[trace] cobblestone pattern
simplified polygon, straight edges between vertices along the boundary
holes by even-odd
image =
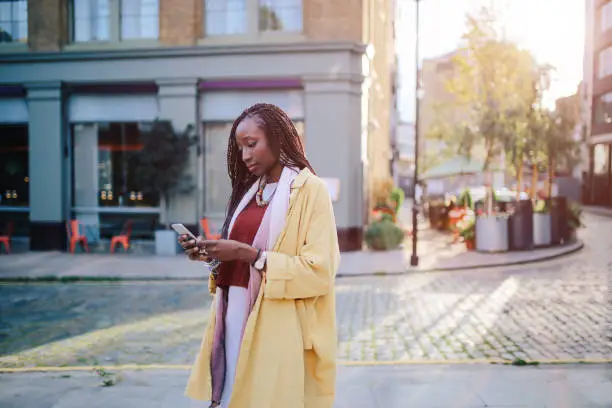
[[[402,276],[339,279],[336,284],[339,345],[339,359],[354,361],[505,359],[547,360],[552,359],[612,359],[612,296],[612,247],[608,237],[612,227],[612,220],[596,219],[584,233],[586,249],[573,256],[538,265],[463,272],[435,273],[418,273]],[[204,281],[192,282],[176,282],[108,284],[0,285],[0,367],[90,364],[97,362],[107,364],[190,364],[199,348],[211,300]]]
[[[476,274],[469,273],[437,274],[399,277],[356,279],[338,286],[338,305],[340,358],[348,360],[454,360],[491,358],[496,359],[589,359],[612,358],[612,347],[605,335],[607,296],[607,273],[576,261],[566,264],[561,271],[558,265],[530,271],[480,271]]]

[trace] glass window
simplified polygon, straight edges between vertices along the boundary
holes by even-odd
[[[121,39],[157,39],[159,34],[159,0],[122,0],[121,5]]]
[[[593,170],[595,175],[606,175],[609,173],[610,165],[610,145],[602,144],[598,144],[594,146],[593,155]]]
[[[28,26],[27,0],[0,0],[0,43],[23,42],[27,42]]]
[[[602,78],[612,74],[612,47],[608,47],[599,53],[599,78]]]
[[[259,31],[278,31],[301,32],[303,24],[302,9],[302,4],[301,0],[259,0]]]
[[[612,28],[612,2],[608,2],[603,6],[602,6],[600,10],[601,24],[601,31],[604,32],[611,28]]]
[[[73,29],[73,41],[78,42],[105,41],[110,40],[111,20],[111,15],[110,0],[73,0],[72,5]]]
[[[29,160],[28,125],[0,125],[0,236],[8,231],[9,223],[12,223],[13,234],[17,236],[29,236]]]
[[[132,221],[132,233],[134,237],[143,237],[152,238],[159,219],[159,209],[160,199],[158,193],[144,191],[146,186],[139,185],[136,175],[134,161],[142,147],[140,136],[149,126],[145,123],[97,123],[95,124],[77,124],[72,126],[73,168],[73,205],[74,217],[81,222],[89,239],[95,242],[100,238],[107,238],[120,232],[128,220]]]
[[[205,0],[205,34],[208,36],[214,36],[242,34],[247,32],[247,15],[246,0]]]
[[[595,119],[596,123],[601,124],[608,124],[612,123],[612,93],[608,93],[603,95],[602,95],[595,99]]]
[[[206,216],[211,218],[216,221],[223,220],[230,195],[231,195],[231,186],[229,178],[227,174],[227,145],[232,126],[231,122],[225,123],[206,123],[204,126],[205,150],[205,208]],[[304,139],[304,121],[295,121],[294,124],[300,136]]]

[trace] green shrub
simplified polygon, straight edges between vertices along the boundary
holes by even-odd
[[[401,207],[405,199],[405,195],[404,191],[400,188],[396,187],[391,190],[390,197],[389,197],[396,206],[395,211],[397,213]]]
[[[460,207],[468,207],[466,208],[474,209],[474,205],[472,197],[469,189],[465,189],[461,194],[456,204]]]
[[[387,219],[381,219],[383,220],[373,222],[366,231],[365,238],[368,247],[374,250],[388,250],[397,249],[404,239],[404,234],[403,230],[391,221]]]

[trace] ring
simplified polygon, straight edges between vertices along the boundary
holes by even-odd
[[[199,254],[208,255],[208,253],[205,248],[201,248],[199,252],[201,253]]]

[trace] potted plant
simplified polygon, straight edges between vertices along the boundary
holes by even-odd
[[[189,160],[190,148],[197,141],[193,134],[194,127],[189,124],[183,132],[177,133],[170,122],[164,121],[155,121],[148,131],[140,133],[140,143],[144,146],[141,150],[134,153],[130,159],[134,165],[136,184],[140,186],[142,191],[156,194],[160,197],[161,217],[162,229],[155,231],[155,239],[156,255],[171,255],[177,253],[177,244],[176,235],[170,228],[169,212],[170,198],[172,194],[187,194],[193,190],[194,186],[191,175],[185,173]]]
[[[476,226],[474,219],[466,217],[460,221],[457,225],[458,230],[460,235],[463,239],[466,245],[467,250],[475,250],[475,236],[476,230],[475,226]]]
[[[568,211],[567,218],[568,228],[570,232],[570,240],[575,241],[576,239],[576,229],[585,227],[582,221],[582,209],[580,205],[575,202],[571,202],[567,208],[567,213]]]
[[[465,209],[473,209],[474,205],[470,190],[466,188],[461,194],[457,202],[457,205]]]
[[[372,213],[373,220],[379,219],[381,213],[388,214],[393,218],[394,223],[396,220],[396,203],[393,203],[390,197],[393,190],[393,183],[391,179],[387,179],[376,183],[373,192],[373,200],[375,204]]]
[[[509,213],[496,211],[495,207],[497,203],[496,194],[493,188],[487,185],[484,203],[484,207],[477,211],[475,230],[476,240],[476,250],[483,252],[504,252],[509,250],[509,244],[508,223]]]
[[[366,243],[370,249],[378,251],[398,249],[404,238],[404,231],[385,215],[382,219],[372,222],[365,234],[365,239]]]
[[[551,244],[551,221],[549,204],[547,200],[542,199],[537,201],[533,211],[533,228],[534,246],[547,246]]]

